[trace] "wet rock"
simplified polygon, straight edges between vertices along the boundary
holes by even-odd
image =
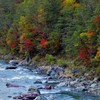
[[[39,96],[40,94],[40,92],[38,88],[36,87],[31,86],[28,90],[30,92],[28,93],[33,93],[33,92],[38,94]]]
[[[90,84],[92,85],[89,87],[94,88],[97,86],[97,83],[92,83],[94,84]]]
[[[8,98],[12,98],[12,96],[8,96]]]
[[[36,93],[28,93],[26,94],[25,94],[13,97],[13,99],[17,99],[18,100],[18,99],[25,100],[33,100],[39,95]]]
[[[23,87],[25,86],[21,86],[14,84],[7,83],[6,85],[8,88],[13,87],[17,88],[18,87]]]
[[[87,89],[83,86],[79,86],[81,87],[77,87],[76,90],[79,91],[83,91]]]
[[[69,83],[70,87],[76,87],[77,83],[78,84],[77,80],[73,81],[72,81]]]
[[[98,77],[94,78],[93,82],[100,82],[100,78],[96,78]]]
[[[10,64],[15,66],[16,65],[19,63],[19,60],[10,60],[9,63]]]
[[[48,84],[58,84],[62,81],[58,80],[49,80],[45,82]]]
[[[38,67],[36,70],[36,72],[40,73],[41,74],[46,74],[47,70],[46,69],[42,67]]]
[[[42,81],[40,80],[38,80],[33,83],[35,84],[42,84]]]
[[[33,100],[50,100],[52,99],[48,99],[46,98],[42,95],[38,96]]]
[[[14,66],[9,66],[5,68],[6,70],[11,69],[16,69],[18,67]]]
[[[65,82],[63,82],[59,83],[56,87],[56,88],[63,87],[67,87],[69,85]]]
[[[86,92],[89,90],[85,88],[81,91]]]
[[[33,60],[30,64],[30,66],[35,67],[37,67],[35,60],[34,62]]]
[[[13,97],[13,99],[22,99],[24,97],[20,96],[17,96]]]
[[[48,85],[45,85],[44,89],[48,89],[49,90],[53,88],[51,85],[47,84]]]
[[[28,64],[28,62],[24,60],[22,61],[20,61],[18,65],[21,66],[27,66]]]

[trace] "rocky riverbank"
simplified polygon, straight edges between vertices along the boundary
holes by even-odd
[[[71,75],[67,76],[69,75],[65,75],[65,71],[66,73],[68,72],[69,74],[68,68],[66,68],[58,66],[44,66],[36,67],[36,63],[35,62],[27,63],[24,59],[23,61],[17,60],[10,60],[9,63],[11,64],[11,68],[10,69],[15,67],[13,66],[28,66],[28,69],[32,70],[30,71],[35,71],[40,74],[45,75],[45,76],[47,79],[47,81],[43,83],[46,83],[44,87],[39,87],[36,89],[47,89],[52,90],[50,89],[65,88],[70,88],[72,92],[73,91],[81,92],[85,93],[92,94],[96,96],[100,96],[100,77],[97,77],[93,79],[89,79],[89,75],[90,74],[86,73],[83,75],[76,77],[75,74],[76,72],[77,74],[77,70],[71,71]],[[38,83],[42,84],[43,82],[39,80],[34,83]],[[35,90],[33,87],[28,90],[32,90],[32,93],[33,93],[33,90]],[[39,95],[37,92],[37,95],[35,94],[35,96],[39,96],[38,95]],[[31,94],[28,95],[34,96],[33,94]],[[59,91],[62,92],[67,92],[65,91]],[[23,95],[22,97],[24,97]],[[37,98],[36,100],[38,100]]]

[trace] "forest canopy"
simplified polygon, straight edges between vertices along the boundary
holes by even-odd
[[[100,0],[0,0],[0,48],[2,48],[9,49],[11,53],[23,54],[24,55],[31,52],[32,55],[44,55],[48,54],[56,56],[59,55],[63,55],[63,56],[68,58],[75,59],[77,58],[79,62],[86,63],[95,62],[99,60],[100,60],[100,4]]]

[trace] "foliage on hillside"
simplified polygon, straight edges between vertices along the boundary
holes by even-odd
[[[9,2],[6,0],[0,0],[0,47],[3,47],[9,49],[14,53],[18,53],[27,54],[31,52],[32,55],[36,55],[45,56],[46,54],[57,55],[61,55],[66,58],[76,59],[75,61],[86,65],[91,64],[95,62],[96,64],[96,60],[100,60],[100,8],[99,3],[100,5],[100,0],[9,0]]]

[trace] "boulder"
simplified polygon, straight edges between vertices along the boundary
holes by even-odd
[[[14,66],[7,66],[9,67],[4,68],[8,70],[9,69],[16,69],[18,67]]]
[[[44,89],[48,89],[49,90],[53,88],[51,85],[47,84],[48,85],[45,85]]]
[[[7,83],[6,85],[8,88],[13,87],[17,88],[18,87],[23,87],[25,86],[21,86],[14,84]]]
[[[62,82],[60,83],[55,87],[59,88],[58,87],[60,88],[61,87],[67,87],[68,85],[66,82]]]
[[[28,90],[30,94],[31,93],[38,93],[36,94],[40,95],[40,90],[36,87],[31,86]]]
[[[42,95],[38,96],[33,100],[49,100],[46,98]]]
[[[28,93],[26,94],[25,94],[13,97],[13,99],[17,99],[18,100],[18,99],[25,100],[33,100],[39,95],[35,93]]]
[[[36,73],[37,72],[41,74],[45,74],[47,72],[45,68],[41,67],[39,67],[36,69]]]
[[[58,79],[59,78],[61,73],[64,73],[64,68],[56,66],[51,66],[47,72],[47,75],[51,77],[53,78],[51,79],[55,78],[53,79],[57,78]]]
[[[33,83],[36,84],[42,84],[42,81],[41,80],[37,80]]]
[[[19,60],[10,60],[9,63],[10,64],[15,66],[16,65],[19,63]]]
[[[28,62],[24,60],[22,61],[20,61],[18,65],[21,66],[27,66],[28,64]]]
[[[97,85],[97,83],[94,83],[90,85],[91,88],[95,88]]]

